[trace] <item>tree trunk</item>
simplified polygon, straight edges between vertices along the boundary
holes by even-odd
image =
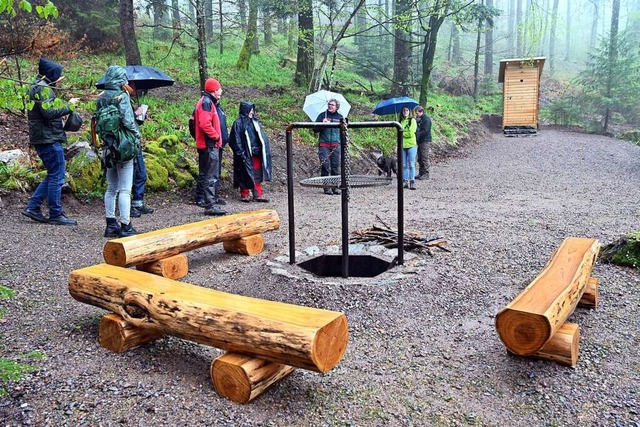
[[[218,394],[234,402],[244,404],[248,403],[260,395],[272,385],[293,372],[295,368],[285,365],[270,362],[247,355],[228,352],[214,360],[210,370],[213,383]]]
[[[249,0],[249,11],[248,28],[245,37],[244,42],[237,61],[236,67],[241,70],[248,70],[251,57],[254,47],[254,43],[256,38],[257,32],[258,0]]]
[[[511,302],[496,317],[496,328],[505,346],[513,353],[519,355],[531,355],[540,350],[572,313],[585,290],[600,246],[599,242],[594,239],[570,237],[564,240],[542,272]]]
[[[134,325],[195,342],[249,355],[273,362],[326,373],[338,364],[346,349],[348,338],[347,320],[343,313],[236,295],[172,280],[131,269],[101,264],[72,271],[69,278],[69,291],[72,297],[81,302],[103,308],[121,316],[125,321]]]
[[[591,26],[591,30],[589,42],[589,51],[593,51],[597,44],[598,23],[599,17],[599,0],[592,0],[590,2],[593,6],[593,10]]]
[[[263,235],[259,234],[243,237],[239,239],[224,241],[223,246],[225,252],[247,255],[256,255],[263,252],[265,243]]]
[[[484,74],[487,79],[491,78],[493,74],[493,23],[489,22],[486,29],[485,36],[485,43]],[[488,8],[493,8],[493,0],[486,0],[486,4]]]
[[[166,32],[164,28],[162,27],[165,23],[166,3],[165,5],[164,0],[151,0],[153,11],[153,22],[154,20],[153,37],[159,40],[165,38]]]
[[[612,89],[614,84],[613,77],[614,71],[617,67],[618,59],[618,30],[620,6],[620,0],[613,0],[612,8],[611,27],[609,38],[609,51],[608,74],[606,92],[607,101],[603,126],[603,133],[607,133],[611,114],[612,94]]]
[[[452,53],[452,62],[457,65],[461,64],[462,58],[460,43],[460,31],[458,26],[454,23],[452,23],[452,36],[453,40]]]
[[[577,324],[565,322],[558,330],[548,342],[538,351],[531,356],[541,359],[553,361],[560,364],[573,367],[577,364],[579,353],[579,346],[580,330]]]
[[[178,254],[173,256],[149,263],[140,264],[135,267],[139,270],[154,274],[167,278],[176,280],[185,277],[188,273],[188,259],[186,255],[182,254]]]
[[[411,13],[411,9],[412,3],[408,0],[395,0],[394,24],[395,28],[394,33],[394,54],[393,79],[391,91],[394,96],[410,96],[410,75],[411,37],[410,28],[408,23]]]
[[[313,9],[311,0],[299,0],[298,23],[298,43],[296,67],[296,71],[294,81],[298,86],[308,87],[313,75],[315,51],[314,50],[314,38]]]
[[[140,234],[124,238],[110,240],[105,244],[103,253],[105,261],[109,264],[123,267],[152,262],[204,246],[253,235],[267,231],[278,229],[280,225],[280,220],[276,211],[265,209],[229,215]]]
[[[119,13],[120,25],[124,48],[126,65],[142,65],[141,57],[137,42],[135,31],[133,8],[133,0],[120,0]]]
[[[272,13],[266,8],[264,7],[262,16],[263,16],[264,41],[264,44],[267,46],[273,44],[272,17]]]
[[[572,27],[571,22],[572,24],[571,9],[571,0],[566,0],[567,4],[566,12],[565,39],[565,53],[564,57],[565,61],[569,61],[571,57],[570,53],[571,51],[571,41]]]
[[[218,0],[219,22],[219,53],[221,56],[224,52],[224,25],[223,2],[222,0]]]
[[[246,32],[247,28],[247,8],[245,0],[238,0],[237,4],[240,20],[240,27],[242,31],[242,32]]]
[[[507,55],[511,58],[515,57],[516,53],[514,48],[515,44],[514,42],[517,37],[515,32],[516,26],[515,22],[516,17],[515,12],[515,6],[516,0],[508,0],[509,9],[507,17],[508,22],[507,27],[508,27],[507,46]]]
[[[555,70],[556,54],[555,50],[556,44],[556,37],[557,19],[559,3],[559,0],[554,0],[551,20],[551,24],[549,42],[549,58],[550,76],[553,77]]]
[[[523,54],[523,49],[524,41],[523,43],[524,33],[524,29],[522,21],[522,17],[523,13],[522,8],[522,4],[523,0],[516,0],[516,17],[515,21],[516,27],[516,54],[518,58],[521,58]]]
[[[426,32],[424,38],[423,56],[422,57],[423,73],[421,78],[421,82],[419,103],[424,106],[427,105],[428,86],[430,81],[430,77],[433,67],[437,42],[437,38],[438,32],[445,18],[444,16],[439,16],[431,15],[429,21],[429,28]]]
[[[200,85],[200,89],[204,91],[204,83],[208,76],[207,63],[207,53],[206,44],[207,42],[205,24],[205,13],[204,2],[209,0],[196,0],[196,26],[198,50],[198,61]]]
[[[155,330],[136,326],[126,321],[120,316],[114,313],[110,313],[103,316],[99,325],[99,342],[102,347],[116,353],[122,353],[132,349],[156,340],[163,337],[163,333]]]
[[[173,34],[174,39],[179,38],[181,31],[180,11],[179,8],[179,0],[171,0],[171,10]]]
[[[473,98],[476,102],[478,98],[479,88],[479,65],[480,59],[479,59],[481,47],[481,36],[483,28],[484,18],[480,17],[478,21],[476,44],[474,55],[474,70],[473,79],[474,83],[473,88]],[[481,7],[483,2],[482,0],[481,0]]]
[[[199,0],[204,2],[205,8],[204,13],[205,11],[205,23],[206,35],[209,40],[213,37],[213,24],[214,20],[213,11],[213,0]]]

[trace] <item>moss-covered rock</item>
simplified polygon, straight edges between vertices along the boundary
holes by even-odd
[[[145,157],[145,163],[148,177],[146,185],[146,189],[150,191],[163,191],[170,188],[169,173],[167,169],[163,166],[163,162],[157,157],[148,153]]]
[[[189,188],[195,185],[196,179],[192,174],[187,171],[176,169],[174,172],[174,178],[176,185],[180,188]]]
[[[620,265],[633,267],[637,268],[640,267],[640,232],[632,232],[617,241],[607,245],[603,248],[601,256],[602,261]]]
[[[106,183],[102,179],[102,167],[100,159],[94,153],[86,151],[81,151],[68,162],[67,171],[70,177],[68,182],[74,193],[83,194],[95,193],[96,192],[103,193],[106,188]]]
[[[159,141],[152,141],[145,144],[144,151],[146,152],[162,158],[167,156],[167,150],[161,146]]]
[[[630,130],[623,133],[620,136],[621,139],[633,142],[638,145],[640,145],[640,130],[636,129],[632,130]]]

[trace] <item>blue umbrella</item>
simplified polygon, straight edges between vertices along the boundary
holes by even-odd
[[[401,112],[404,107],[409,107],[407,108],[412,109],[419,105],[419,103],[413,99],[409,97],[395,97],[397,98],[392,98],[381,101],[375,108],[372,113],[374,114],[381,115],[397,114]]]
[[[146,91],[147,90],[165,86],[170,86],[174,84],[174,80],[162,71],[154,67],[137,65],[128,65],[124,67],[127,73],[128,80],[135,85],[136,90]],[[104,89],[104,76],[102,76],[95,85],[99,89]]]

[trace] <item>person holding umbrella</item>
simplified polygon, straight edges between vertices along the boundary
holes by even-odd
[[[318,150],[321,172],[321,176],[335,176],[340,175],[340,128],[313,127],[314,132],[318,134],[319,145]],[[340,104],[335,98],[331,98],[328,102],[326,111],[320,113],[315,121],[321,123],[340,122],[343,117],[338,111]],[[335,188],[331,189],[325,187],[324,194],[340,194],[339,189]]]
[[[417,151],[416,133],[417,127],[417,122],[411,115],[411,111],[409,107],[403,107],[401,111],[401,118],[400,123],[403,129],[403,174],[404,188],[408,188],[412,190],[416,190],[415,185],[415,166]]]

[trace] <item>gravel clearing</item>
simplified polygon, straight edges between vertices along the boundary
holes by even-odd
[[[190,272],[184,281],[238,294],[346,312],[350,340],[342,362],[326,375],[298,370],[248,405],[239,405],[216,396],[209,375],[210,362],[223,351],[170,337],[122,354],[109,353],[98,345],[98,322],[105,311],[73,300],[66,289],[70,270],[102,262],[104,218],[100,202],[89,207],[65,200],[68,214],[79,221],[78,227],[60,227],[38,224],[19,214],[27,197],[3,199],[1,211],[0,283],[16,290],[16,298],[1,303],[9,310],[0,324],[2,339],[1,356],[27,361],[25,354],[35,350],[47,356],[34,362],[40,368],[9,388],[9,395],[0,399],[0,425],[69,426],[344,426],[640,426],[640,274],[635,270],[597,263],[592,275],[599,279],[600,299],[598,310],[577,308],[569,320],[581,326],[579,365],[571,368],[545,361],[509,356],[499,339],[494,326],[495,315],[537,275],[566,236],[594,237],[606,244],[639,227],[640,147],[618,140],[545,127],[536,137],[508,138],[499,133],[488,134],[480,143],[467,145],[458,156],[433,165],[431,181],[417,181],[418,191],[405,191],[405,230],[446,239],[451,253],[435,250],[433,256],[415,254],[405,264],[373,278],[316,278],[281,260],[288,250],[287,194],[279,184],[270,187],[271,204],[244,204],[232,196],[227,207],[230,212],[271,207],[280,213],[282,228],[265,234],[266,251],[253,258],[224,254],[221,244],[189,252]],[[296,185],[296,250],[340,244],[340,198]],[[395,186],[353,190],[350,205],[350,230],[371,227],[378,216],[392,226],[396,220]],[[137,229],[146,231],[203,219],[200,208],[171,196],[151,197],[149,204],[158,210],[133,222]]]

